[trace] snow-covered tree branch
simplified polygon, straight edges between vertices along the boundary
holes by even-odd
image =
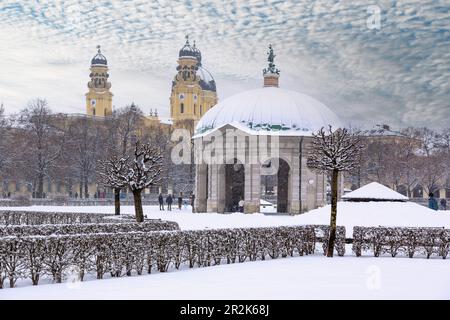
[[[134,151],[132,156],[121,157],[113,156],[101,162],[99,175],[103,184],[118,189],[126,187],[132,191],[134,198],[135,205],[136,219],[139,223],[143,221],[143,213],[141,195],[142,191],[161,182],[161,176],[163,165],[163,158],[162,153],[159,147],[154,146],[150,143],[142,143],[138,140],[135,144]]]
[[[360,164],[360,153],[363,147],[358,132],[353,133],[346,129],[341,129],[333,130],[330,125],[327,129],[321,128],[317,133],[313,134],[313,139],[310,151],[308,157],[308,166],[317,171],[324,173],[331,173],[332,178],[331,189],[331,213],[330,222],[329,245],[327,249],[327,256],[332,258],[334,249],[336,234],[337,203],[338,193],[338,181],[339,173],[345,171],[352,171],[358,168]]]

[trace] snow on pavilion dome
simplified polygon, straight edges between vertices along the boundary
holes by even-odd
[[[307,136],[323,127],[331,125],[335,128],[342,127],[340,120],[333,111],[317,100],[307,95],[297,92],[276,87],[264,87],[236,94],[220,102],[205,113],[198,123],[195,131],[196,135],[205,135],[227,124],[233,125],[246,131],[253,134],[276,134],[294,136]]]
[[[372,182],[343,196],[342,195],[342,199],[349,201],[405,201],[409,200],[409,198],[381,184],[376,182]]]

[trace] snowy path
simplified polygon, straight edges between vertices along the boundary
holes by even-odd
[[[434,211],[414,203],[391,202],[387,203],[379,202],[354,203],[348,202],[338,202],[337,225],[344,225],[347,229],[347,236],[351,238],[353,226],[420,226],[450,227],[450,211]],[[246,227],[310,224],[329,224],[330,207],[326,206],[301,215],[292,216],[282,215],[246,214],[239,213],[229,214],[206,213],[192,214],[189,209],[180,210],[175,209],[171,212],[161,211],[155,206],[144,206],[144,213],[150,218],[159,218],[178,222],[181,229],[190,229]],[[76,212],[107,213],[113,213],[115,209],[111,206],[100,206],[84,207],[80,206],[70,207],[55,207],[35,206],[20,208],[16,207],[10,208],[0,208],[0,210],[20,210],[43,211]],[[122,213],[134,214],[134,208],[130,206],[123,206]]]
[[[0,290],[0,300],[9,299],[450,299],[450,276],[450,261],[439,259],[426,260],[419,258],[410,259],[406,258],[336,257],[331,259],[319,255],[312,256],[243,263],[205,268],[115,279],[96,280],[73,284],[52,284]]]

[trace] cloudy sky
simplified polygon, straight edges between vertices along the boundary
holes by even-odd
[[[109,64],[115,106],[119,107],[134,101],[146,112],[157,107],[161,115],[168,115],[170,89],[179,49],[183,46],[185,34],[189,34],[202,52],[205,67],[215,76],[220,100],[236,93],[262,85],[262,69],[266,64],[267,45],[272,42],[277,56],[275,62],[281,70],[280,83],[282,87],[307,93],[329,106],[346,122],[353,125],[371,126],[378,123],[386,123],[396,126],[408,125],[441,127],[450,125],[450,3],[446,1],[416,0],[367,1],[363,0],[340,1],[324,0],[283,1],[237,0],[203,1],[98,0],[94,1],[65,0],[51,1],[39,0],[16,1],[0,0],[0,98],[9,113],[18,111],[35,97],[46,97],[54,111],[84,113],[90,60],[96,51],[95,46],[100,44]]]

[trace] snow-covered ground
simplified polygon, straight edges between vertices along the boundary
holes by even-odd
[[[0,300],[11,299],[190,299],[450,299],[450,261],[440,259],[402,258],[336,257],[332,259],[317,255],[310,256],[244,263],[148,275],[73,283],[51,284],[0,290]]]
[[[346,227],[348,237],[352,236],[352,226],[430,226],[450,228],[450,211],[435,211],[414,203],[406,202],[338,202],[338,210],[337,223]],[[181,229],[223,228],[244,227],[272,226],[281,225],[318,224],[329,224],[330,214],[330,206],[326,206],[301,215],[292,216],[284,215],[245,214],[241,213],[226,214],[208,213],[191,213],[190,208],[175,209],[170,212],[166,211],[159,211],[158,206],[145,206],[144,211],[148,218],[159,218],[178,222]],[[34,206],[21,208],[16,207],[0,209],[41,211],[113,213],[115,209],[111,206],[94,206],[56,207]],[[122,213],[134,214],[134,206],[123,206]]]
[[[20,281],[18,288],[0,290],[0,300],[5,299],[310,299],[450,299],[450,265],[450,261],[436,258],[427,260],[422,258],[353,257],[349,245],[346,256],[330,259],[319,255],[218,266],[199,269],[174,271],[149,275],[100,280],[91,280],[81,283],[47,284],[43,283],[36,287]],[[347,236],[351,236],[353,226],[436,226],[450,228],[450,211],[435,211],[413,203],[389,202],[339,202],[338,207],[338,224],[346,226]],[[288,215],[191,213],[189,206],[180,211],[175,209],[171,212],[161,211],[155,206],[146,206],[144,212],[148,218],[159,218],[178,222],[182,229],[192,229],[310,224],[329,224],[330,207],[326,206],[301,215],[293,216]],[[23,208],[0,208],[3,209],[41,211],[113,213],[113,207],[48,207],[36,206]],[[134,207],[126,206],[121,208],[123,213],[134,214]]]

